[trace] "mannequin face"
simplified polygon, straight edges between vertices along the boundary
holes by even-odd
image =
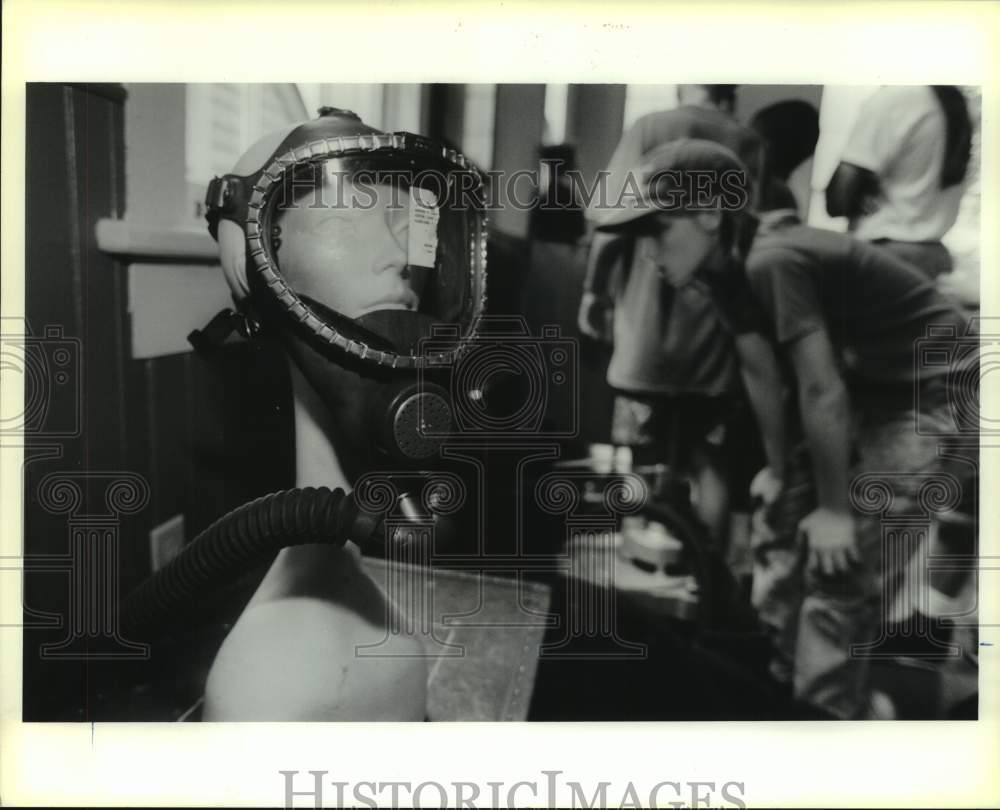
[[[276,220],[281,230],[277,259],[283,275],[295,292],[305,295],[350,318],[356,318],[376,310],[392,309],[415,310],[420,304],[419,284],[408,264],[409,210],[411,203],[409,193],[382,185],[356,192],[351,181],[342,181],[343,187],[338,192],[328,181],[321,198],[328,203],[322,207],[309,207],[317,199],[308,195],[296,207],[283,211]],[[352,198],[361,201],[360,205],[350,206]],[[371,206],[373,190],[375,199]]]

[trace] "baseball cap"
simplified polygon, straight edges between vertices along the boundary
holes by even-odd
[[[657,212],[692,212],[702,210],[724,210],[741,211],[750,207],[751,189],[750,175],[745,165],[731,150],[715,142],[701,139],[683,138],[661,145],[645,154],[640,164],[624,178],[623,189],[620,198],[607,200],[604,206],[595,206],[595,223],[598,229],[606,231],[626,230],[634,226],[637,220]]]

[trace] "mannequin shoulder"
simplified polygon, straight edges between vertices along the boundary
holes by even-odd
[[[210,671],[205,689],[205,720],[272,720],[295,721],[377,720],[424,720],[428,668],[419,637],[397,632],[395,608],[361,569],[342,554],[306,554],[280,556],[223,644]]]

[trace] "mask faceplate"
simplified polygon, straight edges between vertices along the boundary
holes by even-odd
[[[336,116],[303,125],[290,134],[263,168],[249,177],[227,176],[212,182],[208,203],[215,216],[238,223],[246,236],[248,286],[254,296],[265,296],[285,318],[320,342],[367,365],[412,370],[454,358],[474,336],[485,303],[486,225],[481,174],[459,154],[413,134],[376,132],[322,137],[324,120],[337,121],[336,132],[344,130],[344,122]],[[443,346],[436,325],[447,325],[453,340]],[[426,354],[422,343],[434,335],[434,354]]]

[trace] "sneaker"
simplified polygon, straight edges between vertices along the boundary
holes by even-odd
[[[891,699],[886,693],[879,691],[873,691],[869,697],[867,714],[864,719],[871,720],[893,720],[897,719],[896,707]]]

